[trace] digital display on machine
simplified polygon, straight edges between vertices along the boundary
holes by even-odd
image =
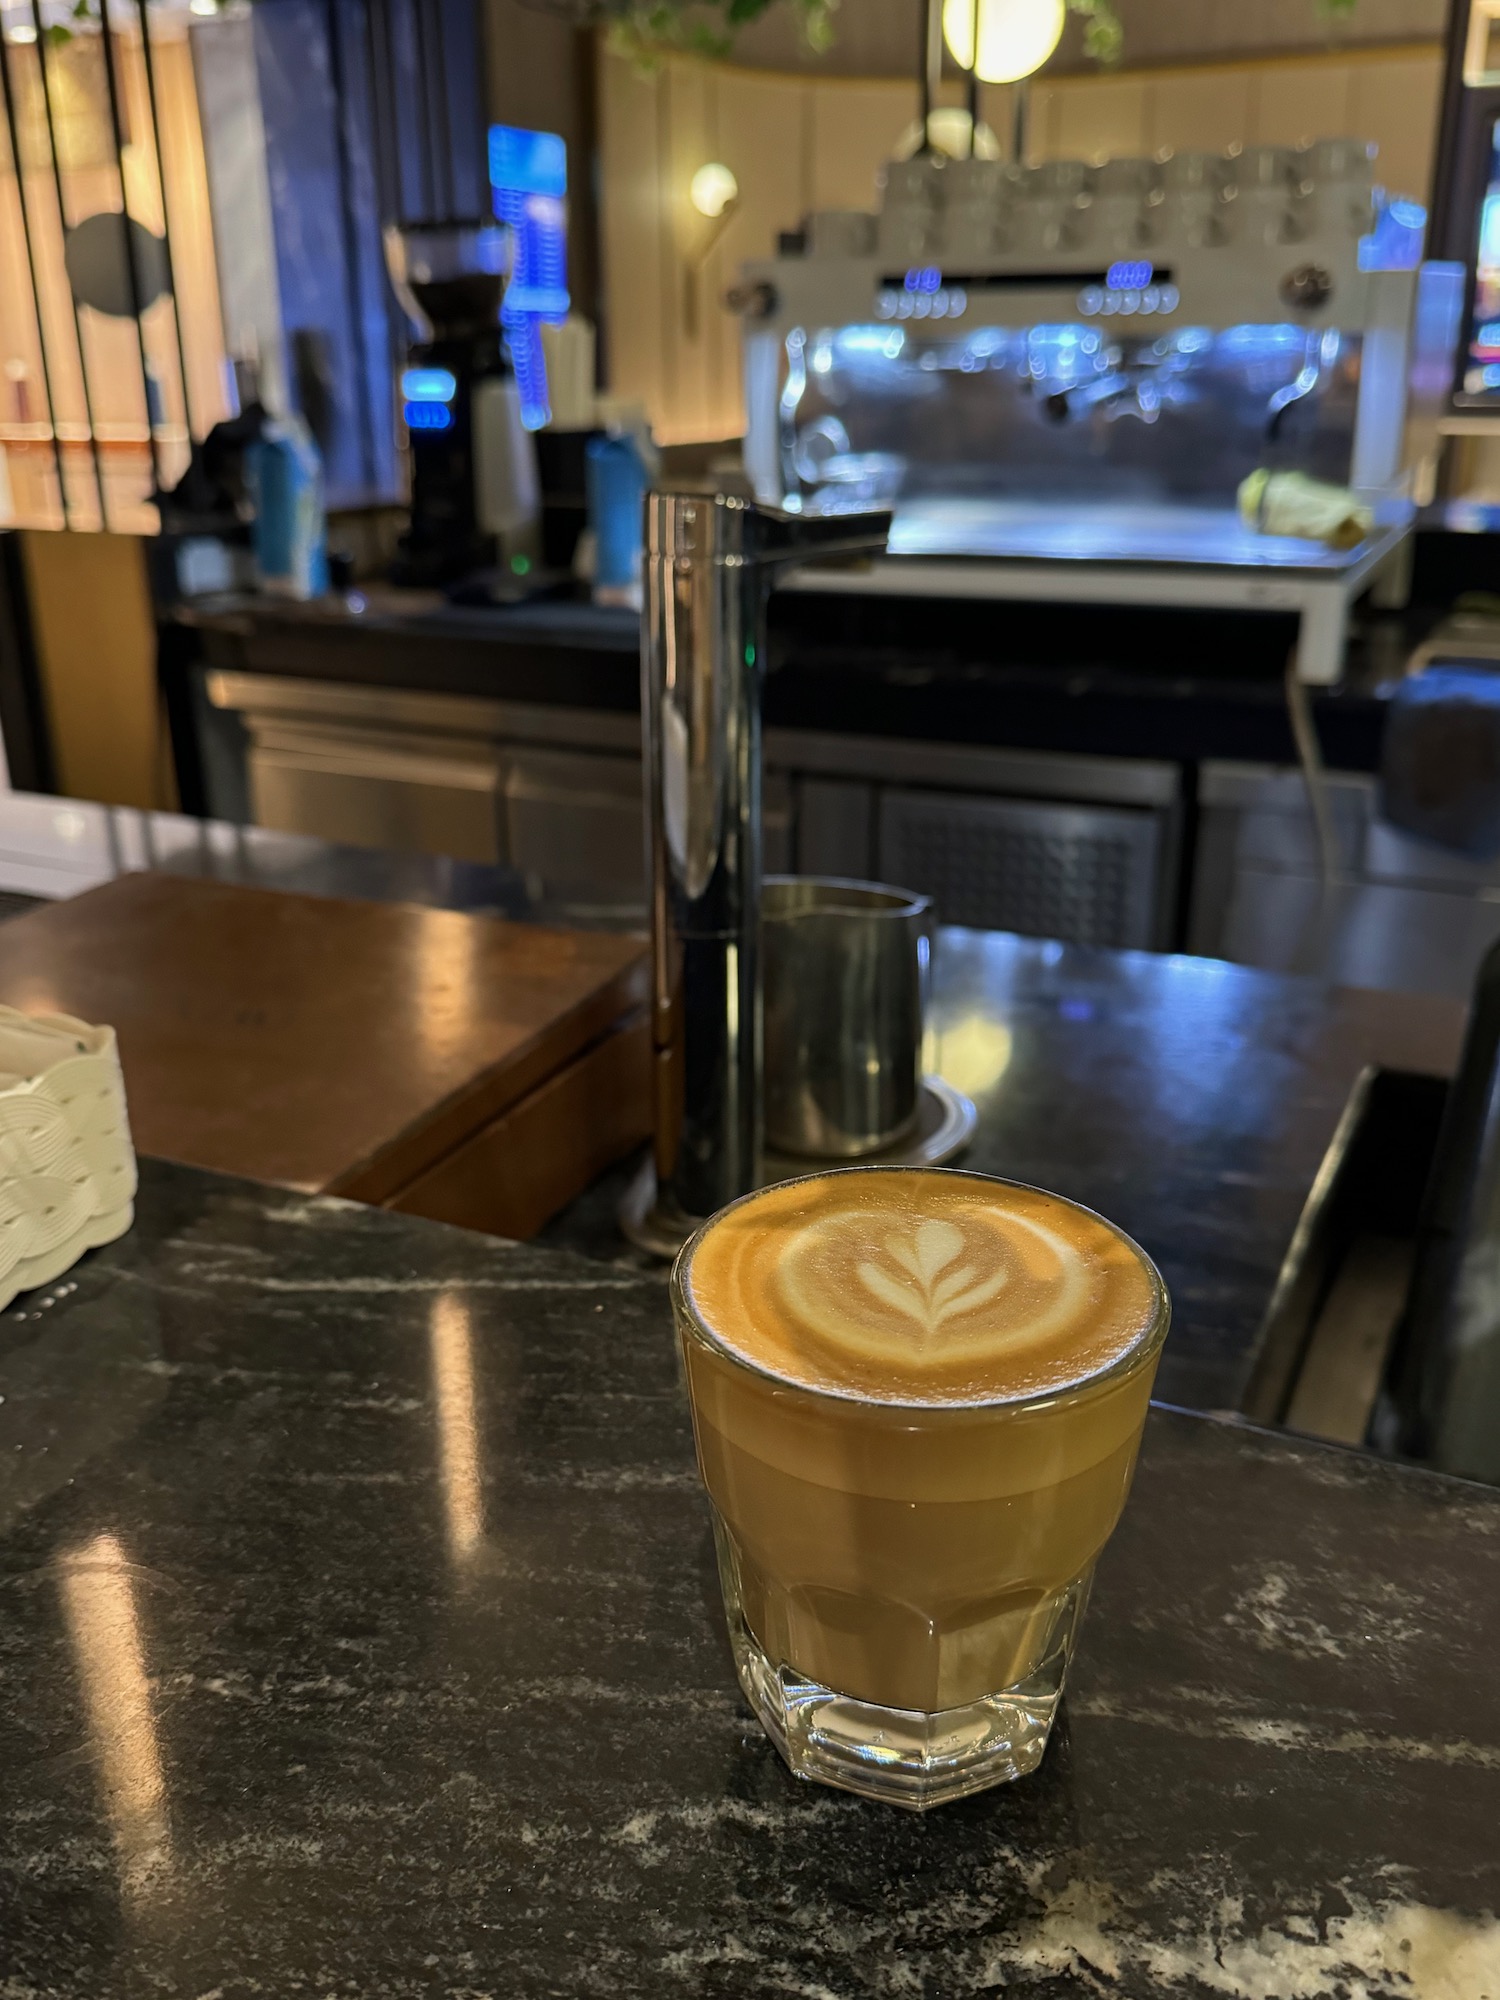
[[[1154,276],[1154,267],[1149,261],[1120,261],[1111,265],[1106,274],[1106,286],[1110,289],[1122,291],[1143,289],[1151,284]]]
[[[1459,385],[1460,400],[1500,403],[1500,120],[1491,129],[1489,166],[1479,215],[1468,342]]]

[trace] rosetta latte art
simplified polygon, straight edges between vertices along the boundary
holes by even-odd
[[[1004,1269],[986,1278],[976,1278],[973,1264],[950,1268],[964,1250],[963,1230],[949,1222],[931,1221],[918,1225],[906,1238],[898,1234],[887,1238],[883,1249],[905,1276],[905,1280],[893,1277],[888,1269],[868,1259],[858,1265],[858,1275],[868,1290],[887,1305],[911,1319],[926,1336],[936,1335],[944,1323],[994,1299],[1009,1279]]]
[[[960,1402],[1030,1394],[1084,1379],[1120,1358],[1150,1330],[1161,1308],[1153,1270],[1136,1247],[1100,1217],[1041,1191],[961,1173],[875,1169],[813,1177],[773,1187],[725,1211],[698,1241],[683,1277],[692,1302],[716,1338],[757,1366],[791,1381],[875,1399]]]
[[[823,1338],[872,1356],[895,1349],[914,1360],[956,1361],[1003,1348],[1012,1352],[1055,1337],[1087,1309],[1090,1290],[1087,1264],[1077,1248],[1056,1231],[1029,1216],[974,1204],[950,1215],[886,1227],[875,1239],[867,1215],[823,1216],[788,1236],[775,1273],[784,1302],[807,1328]]]

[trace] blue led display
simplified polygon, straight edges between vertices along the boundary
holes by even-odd
[[[456,393],[456,379],[450,370],[433,367],[406,368],[401,377],[401,392],[406,402],[450,404]]]
[[[498,125],[489,130],[489,159],[491,187],[520,193],[562,197],[567,191],[566,144],[560,136],[552,133]]]
[[[1363,271],[1415,270],[1421,262],[1428,214],[1422,205],[1405,199],[1394,199],[1378,207],[1373,230],[1358,242],[1358,268]]]
[[[500,311],[520,397],[523,426],[537,430],[550,421],[551,411],[541,330],[543,323],[560,324],[567,318],[570,304],[566,266],[566,146],[558,135],[503,126],[490,127],[490,166],[495,214],[511,230],[514,246],[510,282]]]
[[[1106,274],[1106,285],[1113,290],[1133,290],[1143,288],[1151,284],[1154,274],[1154,266],[1148,261],[1118,261],[1110,266]]]
[[[404,406],[404,420],[409,430],[439,432],[451,428],[454,420],[452,410],[444,402],[424,401],[407,401]]]
[[[906,292],[932,294],[939,289],[941,282],[941,272],[932,266],[908,270],[905,275],[904,285]]]

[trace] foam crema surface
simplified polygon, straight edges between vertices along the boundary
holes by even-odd
[[[1163,1297],[1154,1268],[1131,1240],[1095,1214],[1041,1190],[960,1173],[894,1168],[829,1174],[770,1188],[724,1212],[697,1241],[682,1276],[686,1298],[717,1343],[754,1366],[807,1388],[896,1403],[969,1404],[1034,1396],[1082,1383],[1124,1361],[1158,1327]]]

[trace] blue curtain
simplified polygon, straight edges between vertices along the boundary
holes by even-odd
[[[253,11],[257,67],[265,129],[283,325],[288,342],[289,380],[304,384],[305,413],[322,429],[329,501],[335,506],[394,499],[399,489],[393,378],[407,334],[386,279],[381,236],[385,222],[483,215],[488,207],[479,33],[473,0],[259,0]]]

